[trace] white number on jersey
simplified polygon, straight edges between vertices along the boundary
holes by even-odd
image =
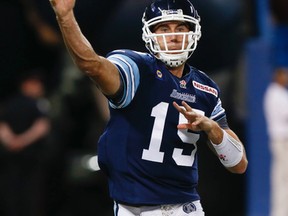
[[[169,104],[164,102],[161,102],[152,109],[151,116],[155,117],[155,119],[152,131],[150,143],[148,149],[144,149],[142,155],[142,159],[159,163],[163,163],[164,155],[165,153],[160,151],[162,140],[164,127],[168,110]],[[194,145],[194,149],[190,155],[183,155],[183,149],[179,148],[174,148],[173,152],[172,157],[177,165],[182,166],[192,166],[194,162],[195,156],[197,149],[196,143],[199,139],[200,135],[192,132],[188,132],[188,130],[178,130],[178,135],[183,142],[185,143]],[[179,123],[183,123],[187,122],[187,121],[183,114],[179,113]],[[202,115],[204,115],[203,111],[195,109],[192,109],[196,112]]]

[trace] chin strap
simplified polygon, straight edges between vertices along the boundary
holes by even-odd
[[[177,67],[182,65],[186,62],[189,57],[189,53],[188,52],[184,52],[180,54],[173,54],[159,53],[159,55],[158,59],[162,61],[163,63],[169,67]]]

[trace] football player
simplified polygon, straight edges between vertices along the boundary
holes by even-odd
[[[229,128],[226,118],[225,111],[221,104],[219,87],[203,72],[185,63],[196,48],[201,35],[200,17],[189,0],[156,0],[146,7],[143,16],[143,39],[149,52],[145,53],[125,49],[113,51],[104,57],[98,55],[81,32],[73,13],[76,0],[49,0],[54,10],[67,47],[76,65],[88,76],[94,81],[96,85],[109,100],[110,113],[111,117],[104,133],[99,140],[98,154],[100,167],[108,175],[110,195],[115,202],[115,215],[119,216],[182,215],[204,216],[204,212],[201,206],[200,197],[196,189],[198,181],[197,146],[208,143],[224,166],[233,173],[244,173],[247,166],[247,159],[243,145],[235,133]]]

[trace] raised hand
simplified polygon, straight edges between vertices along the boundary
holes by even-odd
[[[49,0],[52,7],[55,13],[58,18],[63,18],[71,12],[72,12],[73,9],[75,5],[76,0]]]

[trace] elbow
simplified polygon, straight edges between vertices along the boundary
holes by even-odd
[[[245,158],[241,160],[242,161],[235,166],[230,168],[229,167],[229,171],[236,174],[244,174],[246,171],[248,166],[248,162],[246,158]]]
[[[236,174],[244,174],[246,172],[247,168],[247,166],[243,166],[243,167],[238,168],[235,173]]]
[[[86,57],[85,55],[83,56],[79,56],[76,58],[74,58],[74,62],[79,69],[79,70],[83,72],[84,75],[91,77],[97,76],[97,71],[100,71],[101,65],[101,58],[98,57],[100,56],[94,56]],[[89,56],[88,54],[87,56]]]
[[[93,72],[92,71],[96,69],[94,68],[98,65],[96,64],[95,66],[95,62],[93,65],[91,62],[89,62],[82,60],[76,60],[75,63],[78,68],[84,75],[91,76],[93,75]]]
[[[92,80],[97,82],[103,74],[103,73],[98,72],[100,71],[100,63],[98,62],[91,63],[93,62],[77,61],[76,64],[78,68],[82,73],[84,75],[92,79]]]

